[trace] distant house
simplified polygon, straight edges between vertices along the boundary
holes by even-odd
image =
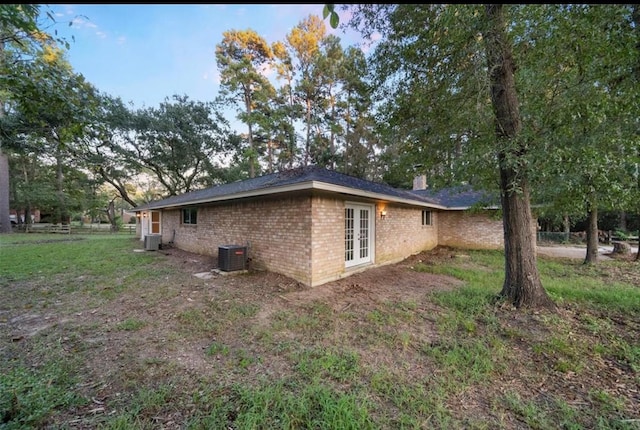
[[[411,255],[440,245],[480,249],[503,248],[502,220],[491,215],[496,207],[487,206],[482,210],[472,210],[485,196],[470,190],[432,192],[425,189],[403,190],[313,166],[309,166],[200,190],[150,203],[134,209],[140,221],[137,232],[141,240],[150,235],[183,250],[217,257],[219,249],[230,245],[244,247],[253,267],[268,270],[289,276],[308,286],[316,286],[371,267],[397,262]]]
[[[10,219],[12,224],[25,224],[25,211],[21,210],[10,209]],[[31,223],[35,223],[40,222],[41,214],[39,209],[31,209]]]

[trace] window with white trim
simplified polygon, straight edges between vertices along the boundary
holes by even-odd
[[[433,225],[433,215],[431,210],[423,210],[422,213],[422,225],[425,226],[429,226]]]
[[[182,209],[182,223],[185,224],[192,225],[196,225],[197,223],[197,208],[186,208]]]

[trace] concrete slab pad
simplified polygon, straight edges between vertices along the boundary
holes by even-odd
[[[219,269],[213,269],[212,272],[217,273],[215,274],[226,276],[231,275],[244,274],[248,273],[248,270],[225,271]]]
[[[193,275],[201,279],[212,279],[213,277],[214,276],[212,272],[200,272],[202,273],[197,273]]]

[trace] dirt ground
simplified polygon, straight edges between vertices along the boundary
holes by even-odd
[[[437,306],[424,297],[429,292],[454,288],[462,283],[454,278],[410,270],[416,263],[435,264],[465,255],[444,247],[410,257],[400,263],[375,268],[314,288],[308,288],[287,277],[268,272],[223,275],[210,271],[216,265],[212,258],[174,249],[158,250],[161,265],[175,271],[177,282],[162,287],[161,297],[129,290],[105,306],[91,306],[69,313],[62,311],[69,303],[62,302],[49,309],[28,309],[21,313],[6,316],[7,324],[0,324],[15,344],[46,330],[57,330],[64,347],[70,350],[81,348],[88,359],[84,367],[89,375],[85,394],[95,402],[82,411],[75,411],[78,420],[85,414],[107,413],[118,404],[118,396],[130,389],[128,380],[163,378],[169,370],[187,375],[199,375],[219,372],[222,358],[213,359],[204,352],[215,340],[238,349],[249,333],[258,337],[262,327],[269,327],[282,311],[296,309],[303,312],[320,303],[336,315],[351,311],[356,316],[353,321],[327,322],[327,330],[335,330],[336,336],[343,336],[362,322],[366,315],[384,303],[415,301],[421,322],[405,328],[412,341],[437,345],[441,340],[436,322]],[[516,390],[529,399],[551,394],[564,396],[577,404],[588,402],[590,390],[594,383],[612,393],[626,399],[640,399],[633,377],[621,363],[595,362],[579,373],[556,374],[549,380],[539,381],[528,366],[522,369],[525,373],[515,377],[502,376],[490,386],[474,386],[451,400],[448,407],[470,416],[487,416],[488,421],[496,419],[485,399],[498,397],[505,391]],[[180,322],[196,309],[215,321],[215,315],[210,313],[214,302],[219,306],[243,304],[260,307],[251,318],[233,325],[207,327],[200,333],[185,335],[179,332]],[[351,347],[356,349],[365,363],[383,363],[410,373],[436,372],[436,369],[424,369],[409,352],[373,350],[355,340]],[[541,314],[519,313],[504,309],[498,318],[506,330],[518,330],[532,339],[541,338],[544,334]],[[221,378],[257,378],[261,375],[285,375],[290,369],[285,360],[272,352],[250,350],[259,346],[242,344],[242,348],[267,358],[252,368],[248,374],[225,373]],[[541,360],[526,342],[515,341],[516,356],[525,363],[535,363]],[[580,315],[570,307],[558,310],[568,325],[576,325],[576,336],[580,336]],[[171,423],[180,423],[187,411],[175,411],[169,416],[160,417],[162,428],[172,428]],[[147,323],[138,331],[119,330],[117,326],[131,317]],[[631,327],[626,322],[615,328],[623,336],[639,332],[638,321]],[[76,333],[79,327],[82,337],[64,333]],[[534,380],[541,385],[530,386],[528,382]],[[206,330],[217,333],[213,340]],[[301,342],[312,342],[305,338],[295,338]],[[526,428],[515,422],[513,428]],[[206,273],[210,276],[200,277],[194,275]],[[634,280],[640,288],[640,279]]]

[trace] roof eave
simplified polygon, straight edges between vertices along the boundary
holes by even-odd
[[[190,206],[209,203],[214,203],[232,200],[278,194],[298,191],[319,190],[349,195],[353,196],[406,204],[437,209],[449,209],[444,206],[412,199],[399,197],[387,194],[361,190],[339,185],[332,184],[325,182],[312,180],[294,184],[260,189],[237,193],[191,200],[187,201],[170,204],[159,204],[155,205],[151,203],[140,208],[134,209],[134,212],[149,210],[174,208]]]
[[[445,207],[445,209],[450,210],[468,210],[472,208],[474,206],[448,206],[450,207]],[[495,206],[484,206],[477,209],[481,210],[495,210],[502,209],[498,206],[493,205]]]

